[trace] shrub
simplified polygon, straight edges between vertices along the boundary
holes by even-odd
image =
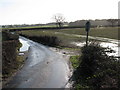
[[[2,71],[3,77],[2,75],[3,79],[8,77],[13,73],[15,69],[17,69],[19,65],[17,64],[19,64],[16,58],[17,58],[17,52],[20,47],[20,43],[18,39],[20,37],[16,34],[11,34],[10,32],[4,31],[2,33]]]
[[[20,35],[30,39],[34,41],[38,42],[45,45],[52,46],[58,46],[61,41],[55,36],[31,36],[20,34]]]
[[[80,58],[81,62],[79,66],[75,72],[74,73],[76,76],[76,83],[81,83],[82,81],[82,84],[93,88],[117,88],[119,87],[120,79],[120,64],[119,60],[117,60],[112,56],[108,56],[106,53],[106,51],[109,52],[107,51],[111,52],[112,50],[108,48],[104,48],[99,45],[100,44],[93,42],[95,43],[91,43],[87,46],[82,47],[81,51],[82,53],[81,57]]]
[[[19,35],[17,34],[11,34],[11,33],[6,31],[2,31],[2,41],[14,40],[18,40],[19,39]]]
[[[17,67],[15,67],[17,62],[16,60],[17,54],[16,48],[18,44],[18,41],[16,40],[11,40],[9,41],[4,41],[2,44],[2,72],[3,76],[6,75],[10,74],[11,72],[12,74],[11,70],[13,70],[13,69]]]

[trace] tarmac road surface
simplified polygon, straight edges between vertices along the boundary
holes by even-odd
[[[57,53],[52,51],[47,47],[45,46],[28,39],[20,36],[20,40],[27,42],[27,43],[30,47],[29,48],[29,52],[27,60],[26,59],[25,64],[22,69],[17,72],[17,73],[13,78],[6,86],[5,88],[63,88],[65,87],[67,82],[68,82],[69,71],[69,67],[66,60],[65,60],[63,56]]]

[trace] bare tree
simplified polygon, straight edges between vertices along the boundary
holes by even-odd
[[[114,26],[114,24],[119,20],[117,19],[109,19],[106,21],[110,22],[112,27]]]
[[[53,15],[55,16],[53,17],[56,22],[56,26],[60,28],[62,27],[65,19],[62,14],[55,14],[57,15]]]

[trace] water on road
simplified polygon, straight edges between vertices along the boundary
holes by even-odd
[[[21,51],[24,51],[28,49],[29,48],[28,52],[29,52],[27,60],[26,59],[25,64],[21,70],[17,72],[17,73],[13,78],[8,84],[6,87],[7,88],[64,88],[66,84],[68,81],[69,72],[69,68],[67,60],[64,59],[63,56],[48,49],[49,48],[45,46],[38,43],[32,41],[23,37],[20,37],[21,44],[22,42],[23,44],[23,48],[22,46]]]

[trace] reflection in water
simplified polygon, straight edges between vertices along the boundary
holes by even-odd
[[[20,52],[23,52],[28,50],[30,45],[27,43],[28,42],[23,39],[19,38],[20,42],[22,43],[22,47],[20,48]]]

